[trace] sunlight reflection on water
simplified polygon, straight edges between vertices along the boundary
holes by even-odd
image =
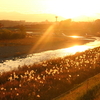
[[[82,36],[70,36],[68,37],[77,38],[85,38]]]
[[[75,54],[77,52],[81,52],[91,48],[91,46],[81,45],[79,46],[75,46],[68,48],[64,49],[67,51],[71,53],[71,54]]]
[[[53,50],[46,51],[44,52],[38,53],[27,55],[27,57],[25,58],[19,58],[15,60],[8,60],[2,63],[0,63],[0,72],[8,71],[14,69],[19,67],[17,66],[30,65],[31,65],[35,63],[38,63],[45,60],[58,58],[59,57],[63,57],[69,55],[75,54],[77,52],[81,52],[86,50],[92,48],[100,46],[100,40],[98,37],[97,40],[93,42],[88,43],[84,45],[78,45],[68,48]]]

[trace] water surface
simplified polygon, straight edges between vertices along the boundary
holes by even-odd
[[[72,47],[68,48],[59,49],[55,50],[51,50],[38,53],[35,53],[27,55],[25,58],[22,58],[18,57],[17,59],[17,57],[12,60],[12,59],[4,61],[0,63],[0,71],[1,73],[5,71],[7,71],[18,68],[18,66],[29,65],[31,65],[35,63],[38,63],[45,60],[58,58],[59,57],[63,57],[69,55],[75,54],[76,52],[80,52],[84,51],[88,49],[94,48],[100,46],[100,40],[99,38],[95,38],[97,39],[93,42],[90,42],[84,45],[76,45]]]

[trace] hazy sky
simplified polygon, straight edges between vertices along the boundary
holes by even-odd
[[[81,15],[92,16],[96,16],[97,13],[100,13],[100,0],[0,0],[0,12],[17,12],[29,14],[44,13],[48,13],[55,14],[59,16],[61,16],[67,18],[73,18]]]

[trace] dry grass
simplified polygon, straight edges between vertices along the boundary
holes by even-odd
[[[41,62],[37,65],[35,64],[31,66],[27,66],[19,67],[18,70],[14,70],[10,72],[8,72],[1,74],[0,79],[0,99],[3,100],[50,100],[68,91],[79,84],[86,80],[86,79],[91,77],[99,73],[100,71],[100,65],[99,61],[100,57],[100,47],[93,49],[80,53],[78,53],[72,56],[68,56],[64,58],[60,58],[47,61]],[[76,91],[84,90],[84,92],[77,92],[81,94],[87,91],[86,88],[86,83],[83,87]],[[91,86],[90,81],[89,80],[89,85],[88,89]],[[94,82],[94,80],[91,81],[92,82]],[[95,84],[99,84],[97,83],[95,82]],[[95,81],[97,80],[96,78]],[[78,93],[77,96],[79,95]],[[70,98],[69,100],[71,100]]]
[[[98,92],[100,89],[100,82],[99,77],[100,79],[100,74],[98,74],[93,77],[88,79],[84,82],[80,84],[68,92],[63,94],[60,96],[52,100],[95,100],[93,99],[98,98],[98,95],[96,94],[100,93],[100,92]]]
[[[29,37],[27,37],[22,39],[18,39],[6,40],[0,40],[0,46],[13,46],[22,45],[20,46],[25,45],[30,45],[36,43],[39,39],[41,37],[37,37],[35,36],[31,38]]]

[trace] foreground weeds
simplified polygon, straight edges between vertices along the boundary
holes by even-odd
[[[41,62],[37,65],[36,64],[28,66],[19,67],[18,70],[14,70],[10,72],[2,73],[0,76],[0,100],[50,100],[71,89],[77,85],[84,81],[88,78],[100,73],[100,47],[96,47],[98,48],[91,49],[81,53],[76,53],[76,54],[72,56],[68,56],[64,58],[60,58],[52,60]]]

